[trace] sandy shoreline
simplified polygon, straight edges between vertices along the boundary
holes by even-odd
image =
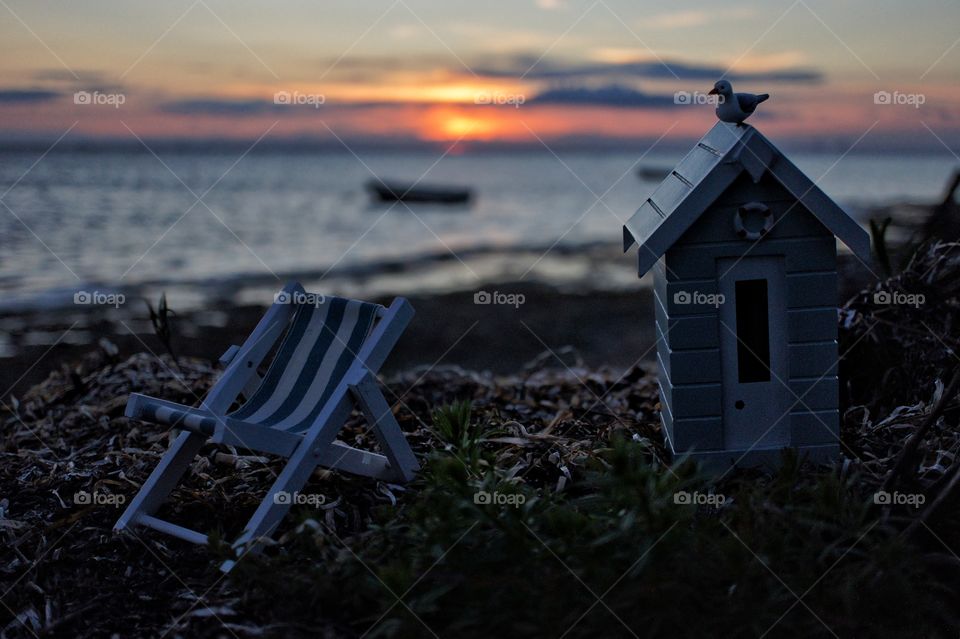
[[[487,291],[524,297],[522,306],[474,304],[474,291],[408,296],[417,313],[384,369],[389,372],[436,364],[453,365],[502,373],[517,371],[542,353],[553,351],[570,366],[580,360],[592,366],[610,365],[621,369],[639,360],[652,342],[653,312],[651,291],[647,288],[624,292],[565,293],[552,286],[534,283],[510,283],[488,287]],[[104,337],[117,347],[122,358],[138,352],[165,353],[147,321],[145,305],[136,305],[140,319],[117,319],[99,318],[79,329],[70,327],[69,317],[20,317],[24,330],[18,337],[23,339],[12,356],[0,360],[0,385],[16,395],[40,381],[64,362],[76,361],[85,353],[98,349],[98,340]],[[223,306],[173,317],[175,336],[173,345],[177,354],[215,361],[231,344],[240,343],[261,317],[265,307],[255,305]],[[55,341],[51,344],[32,344],[39,336]],[[377,297],[375,301],[389,304],[389,298]],[[603,308],[602,318],[597,317],[596,308]]]
[[[330,292],[388,304],[395,295],[405,295],[418,312],[387,364],[387,372],[441,364],[502,373],[516,372],[539,356],[558,366],[581,363],[593,367],[609,366],[621,370],[642,361],[653,362],[653,305],[649,277],[637,280],[633,257],[622,255],[618,246],[603,244],[548,252],[480,251],[461,262],[448,255],[412,263],[388,265],[362,274],[355,272],[322,278],[306,273],[300,280],[308,290]],[[123,305],[74,305],[0,313],[0,391],[0,398],[21,393],[56,369],[97,348],[103,337],[116,346],[122,358],[140,352],[165,352],[150,326],[145,299],[155,303],[161,290],[146,288],[127,297]],[[258,321],[277,287],[277,279],[211,289],[205,297],[180,288],[167,292],[169,306],[175,311],[173,347],[178,354],[214,361],[231,345],[241,343]],[[841,289],[838,301],[844,301],[871,275],[851,258],[841,255]],[[476,304],[474,296],[481,291],[500,294],[500,304]],[[452,282],[442,287],[430,285],[431,277]]]

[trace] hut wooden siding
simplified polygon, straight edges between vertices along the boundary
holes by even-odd
[[[715,295],[721,292],[722,264],[736,264],[744,258],[768,257],[783,270],[784,324],[778,328],[784,343],[770,347],[782,349],[785,359],[779,381],[788,387],[788,446],[830,455],[838,450],[839,400],[837,369],[837,237],[843,240],[863,259],[869,259],[869,237],[754,128],[718,123],[677,166],[625,226],[625,249],[638,242],[640,274],[653,269],[658,364],[663,426],[673,451],[722,457],[730,451],[725,445],[724,406],[732,399],[724,395],[723,333],[732,329],[723,323]],[[757,242],[738,235],[732,221],[740,208],[749,203],[761,203],[769,209],[773,226]],[[694,293],[707,302],[697,304]]]

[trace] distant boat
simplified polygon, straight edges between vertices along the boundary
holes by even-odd
[[[642,166],[637,169],[637,176],[644,180],[657,181],[662,180],[668,176],[672,169],[671,167],[661,166]]]
[[[426,202],[448,204],[459,204],[468,202],[472,195],[471,190],[465,187],[428,185],[423,185],[410,183],[388,182],[377,180],[370,180],[366,186],[380,201]]]

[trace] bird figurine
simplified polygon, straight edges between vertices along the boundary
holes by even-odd
[[[719,80],[708,94],[721,96],[715,111],[718,120],[739,125],[754,112],[759,104],[769,98],[769,94],[734,93],[731,83],[725,80]]]

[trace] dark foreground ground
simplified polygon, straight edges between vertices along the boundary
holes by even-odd
[[[592,366],[606,364],[623,369],[650,354],[649,346],[654,342],[652,294],[648,288],[627,292],[568,293],[540,283],[507,284],[485,287],[525,297],[522,306],[474,304],[473,291],[408,296],[417,313],[388,362],[386,370],[390,372],[439,362],[502,373],[518,370],[549,348],[568,356],[571,350]],[[124,319],[114,323],[106,312],[105,317],[85,329],[85,343],[72,343],[67,339],[51,344],[21,345],[16,355],[5,360],[0,370],[0,389],[9,388],[16,394],[43,380],[55,362],[77,360],[86,353],[98,351],[97,338],[106,337],[124,354],[153,351],[158,354],[166,352],[147,322]],[[265,306],[225,306],[212,309],[218,314],[216,326],[205,322],[211,311],[182,314],[172,317],[174,352],[213,362],[232,344],[241,344],[264,313]],[[42,317],[23,317],[24,329],[35,330],[38,322],[48,321],[51,341],[63,336],[72,323],[69,317],[46,314]],[[148,315],[145,304],[136,305],[132,312],[144,318]],[[370,300],[389,305],[392,297]],[[66,337],[78,331],[75,327]]]
[[[200,548],[148,531],[116,538],[110,532],[121,502],[132,497],[167,445],[171,433],[122,417],[127,393],[142,392],[196,405],[218,372],[206,359],[182,358],[179,368],[167,357],[105,346],[50,374],[42,383],[0,406],[0,631],[3,637],[60,636],[281,636],[782,637],[956,637],[960,629],[960,492],[957,322],[960,318],[960,251],[955,244],[931,248],[900,276],[853,297],[840,314],[844,408],[841,438],[845,457],[834,466],[814,467],[787,456],[778,474],[741,470],[710,478],[666,455],[659,427],[654,379],[643,366],[609,367],[580,363],[551,340],[549,316],[542,316],[528,353],[489,347],[491,367],[512,357],[510,374],[476,373],[446,363],[387,374],[387,396],[424,469],[406,488],[333,473],[317,473],[304,491],[314,503],[295,507],[263,557],[245,557],[228,578],[215,569],[223,547]],[[235,536],[282,464],[233,450],[208,447],[160,515],[225,538]],[[583,320],[587,337],[598,316],[629,333],[633,314],[597,305],[562,315]],[[407,355],[429,366],[451,347],[450,336],[419,334]],[[876,290],[925,295],[919,307],[876,304]],[[341,438],[353,445],[376,447],[356,414]],[[511,344],[514,338],[489,329],[472,339]],[[434,312],[461,322],[447,304]]]

